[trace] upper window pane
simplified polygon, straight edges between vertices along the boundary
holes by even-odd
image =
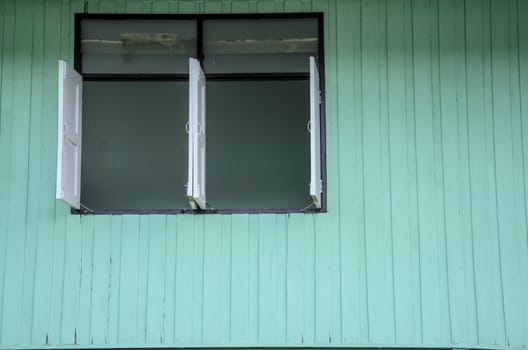
[[[309,72],[309,56],[318,56],[318,22],[316,18],[301,18],[299,19],[250,19],[206,20],[203,24],[203,34],[204,68],[206,73],[298,73]]]
[[[82,73],[91,73],[128,74],[132,73],[147,74],[172,74],[188,72],[188,58],[196,55],[196,22],[192,20],[162,20],[158,19],[146,20],[127,19],[123,20],[84,19],[82,23],[81,51],[82,55]]]

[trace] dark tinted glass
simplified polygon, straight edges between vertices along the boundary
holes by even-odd
[[[307,130],[307,124],[309,120],[309,82],[305,80],[281,81],[209,81],[207,85],[207,199],[210,205],[217,209],[300,209],[310,204],[309,190],[310,162],[309,134]]]
[[[114,20],[86,19],[82,22],[81,52],[82,56],[82,73],[109,73],[113,74],[134,73],[158,74],[165,73],[172,74],[188,72],[188,58],[196,55],[196,22],[191,20],[162,20],[158,19],[144,20]]]
[[[185,126],[188,119],[188,85],[187,81],[169,82],[133,81],[115,82],[86,81],[84,84],[82,162],[81,186],[82,190],[82,203],[93,210],[106,210],[127,209],[136,210],[181,209],[187,207],[186,188],[187,179],[188,139]]]
[[[316,18],[302,18],[300,19],[251,19],[207,20],[203,22],[204,40],[203,46],[204,52],[204,68],[207,73],[258,73],[309,72],[309,56],[318,57],[318,23]]]

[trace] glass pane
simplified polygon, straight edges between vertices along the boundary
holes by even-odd
[[[82,22],[82,37],[81,41],[82,63],[82,73],[112,73],[116,74],[131,73],[188,73],[188,57],[196,55],[196,22],[191,20],[112,20],[86,19]]]
[[[83,125],[81,191],[82,203],[91,209],[102,210],[130,209],[135,210],[180,209],[187,207],[186,189],[187,175],[188,140],[185,127],[188,117],[188,81],[170,82],[120,81],[108,82],[85,81],[83,95]]]
[[[207,87],[207,199],[209,204],[217,209],[300,209],[312,203],[309,195],[310,167],[309,135],[307,128],[309,117],[309,82],[304,80],[294,81],[208,81]]]
[[[309,72],[309,56],[318,56],[318,21],[314,17],[304,19],[254,19],[210,20],[204,21],[204,68],[207,73],[244,73],[297,72]]]

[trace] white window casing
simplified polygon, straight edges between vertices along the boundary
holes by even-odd
[[[58,145],[57,168],[56,198],[65,202],[76,209],[80,209],[80,198],[81,152],[82,126],[82,77],[64,61],[59,60],[58,95]]]
[[[188,174],[187,195],[190,204],[193,209],[199,208],[206,209],[206,113],[205,109],[206,105],[206,91],[205,87],[206,83],[205,75],[201,68],[200,63],[197,59],[191,58],[189,60],[189,122],[188,126],[189,142]]]
[[[321,165],[321,148],[320,125],[320,116],[321,96],[319,80],[319,74],[316,62],[314,57],[310,57],[310,139],[311,174],[310,191],[310,195],[316,208],[321,208],[322,190]]]

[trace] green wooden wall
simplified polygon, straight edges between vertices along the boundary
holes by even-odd
[[[83,0],[1,0],[0,11],[0,348],[40,348],[47,344],[70,347],[133,346],[275,346],[343,347],[352,346],[476,347],[526,349],[528,345],[528,169],[528,0],[226,0],[222,1],[88,0],[88,12],[223,12],[325,11],[327,107],[328,213],[317,215],[220,215],[71,216],[67,206],[54,200],[56,163],[57,59],[72,60],[72,13],[83,11]]]

